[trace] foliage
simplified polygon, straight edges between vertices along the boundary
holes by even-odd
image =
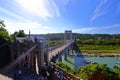
[[[12,35],[15,35],[17,37],[26,37],[25,32],[24,34],[24,30],[19,30],[19,32],[16,32]]]
[[[113,70],[108,67],[106,66],[108,65],[102,64],[89,64],[86,66],[81,66],[79,67],[75,70],[71,69],[70,67],[65,64],[61,62],[57,62],[55,63],[63,69],[70,73],[72,73],[84,80],[90,80],[91,76],[92,77],[94,78],[96,74],[98,77],[101,77],[103,74],[104,78],[103,76],[104,80],[117,80],[115,79],[119,80],[120,78],[120,68],[116,66],[115,66]],[[102,75],[97,75],[98,72],[102,73],[100,74]],[[98,80],[100,80],[99,78]]]
[[[72,33],[73,39],[82,40],[100,40],[98,39],[103,40],[116,39],[120,39],[120,34],[82,34],[76,33]],[[64,33],[56,33],[52,34],[48,34],[45,36],[51,40],[63,40],[64,38]]]
[[[117,74],[118,78],[120,78],[120,67],[114,66],[114,68],[113,72]]]
[[[106,39],[104,40],[81,40],[77,41],[78,44],[91,45],[120,45],[120,39]]]
[[[4,20],[1,20],[0,18],[0,27],[5,27]]]
[[[58,45],[63,44],[63,41],[59,40],[53,40],[55,41],[50,41],[49,45],[52,47],[54,47]]]
[[[0,40],[7,41],[11,40],[10,39],[9,35],[7,31],[4,27],[0,27]]]
[[[73,73],[75,74],[75,70],[72,69],[67,65],[61,62],[56,62],[56,66],[57,65],[63,69],[68,72]]]
[[[26,37],[26,33],[25,35],[24,30],[20,30],[18,31],[20,32],[16,31],[11,35],[10,34],[12,41],[14,38],[15,37]]]
[[[84,40],[80,40],[75,42],[77,46],[81,52],[94,53],[119,53],[120,51],[120,40],[118,39],[113,39],[115,40],[111,39],[113,40],[94,40],[90,41],[86,40],[82,41]]]

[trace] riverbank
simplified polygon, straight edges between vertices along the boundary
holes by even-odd
[[[95,57],[97,56],[100,57],[116,57],[120,58],[120,53],[88,53],[90,52],[86,53],[83,52],[82,55],[85,56],[89,56],[93,57],[91,56]],[[81,55],[81,54],[80,53],[80,55]]]

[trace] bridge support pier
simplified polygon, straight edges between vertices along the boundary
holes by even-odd
[[[67,51],[65,51],[65,54],[64,59],[67,60]]]
[[[69,48],[65,50],[65,55],[64,59],[67,60],[67,57],[70,53],[70,49]]]
[[[34,57],[33,53],[31,53],[30,58],[30,62],[32,70],[36,69],[34,67]]]
[[[45,65],[49,65],[49,61],[48,52],[45,52],[44,55],[44,62],[47,64]]]

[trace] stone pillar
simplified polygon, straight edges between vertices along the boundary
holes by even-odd
[[[67,50],[65,50],[65,53],[64,60],[67,60]]]
[[[40,56],[41,62],[41,66],[44,67],[44,53],[43,42],[41,45],[41,52]]]
[[[47,52],[44,54],[44,58],[46,65],[49,65],[48,53]]]
[[[38,67],[39,69],[41,66],[41,55],[39,51],[37,54],[37,55]]]
[[[32,52],[30,56],[31,57],[30,60],[31,67],[34,71],[34,53]]]

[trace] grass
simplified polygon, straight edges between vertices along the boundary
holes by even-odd
[[[94,53],[120,53],[120,46],[114,45],[116,46],[108,45],[80,45],[79,48],[81,52]]]
[[[62,62],[66,64],[71,68],[74,69],[74,58],[70,56],[67,56],[67,60],[62,59]],[[63,56],[63,58],[64,58],[64,57]]]

